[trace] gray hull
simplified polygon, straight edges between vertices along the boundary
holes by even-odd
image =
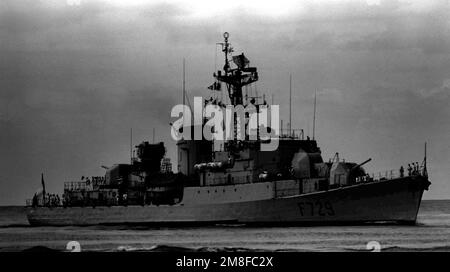
[[[29,208],[27,215],[30,225],[85,225],[108,224],[143,224],[166,225],[234,223],[271,225],[296,224],[356,224],[378,222],[389,222],[415,224],[424,189],[428,188],[429,183],[427,179],[419,176],[367,183],[319,192],[271,199],[227,203],[218,203],[163,206],[123,206],[101,207],[52,207]]]

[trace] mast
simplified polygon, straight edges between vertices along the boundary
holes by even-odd
[[[427,142],[425,142],[424,149],[424,159],[423,174],[426,177],[428,177],[427,168]]]
[[[153,128],[153,145],[155,142],[155,128]]]
[[[182,93],[183,99],[182,97],[183,105],[183,109],[184,109],[185,103],[186,105],[185,100],[186,95],[185,92],[185,58],[183,58],[183,72],[182,89]],[[183,111],[183,124],[184,122],[184,118],[185,114],[184,110]]]
[[[289,82],[290,82],[289,85],[289,136],[291,136],[292,130],[292,112],[291,107],[292,109],[292,76],[290,73]]]
[[[44,175],[45,174],[41,173],[41,181],[43,196],[43,204],[45,207],[46,191],[44,177]]]
[[[313,140],[315,140],[315,127],[316,111],[316,90],[315,92],[314,101],[314,105],[313,120]]]
[[[132,128],[130,128],[130,161],[131,165],[133,161],[132,157],[133,159],[132,150]]]
[[[233,49],[228,41],[229,33],[225,32],[223,35],[224,39],[224,43],[220,43],[222,46],[222,51],[224,54],[225,63],[223,67],[223,71],[220,70],[214,73],[213,75],[217,80],[225,83],[226,85],[231,104],[234,106],[239,105],[243,105],[243,100],[242,87],[246,86],[258,80],[258,75],[257,68],[249,66],[250,62],[243,53],[236,56],[232,56],[232,60],[236,67],[235,69],[230,66],[229,54],[233,53]]]
[[[183,82],[182,89],[183,101],[183,105],[185,105],[185,60],[183,57]]]

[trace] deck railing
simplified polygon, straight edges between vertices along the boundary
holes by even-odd
[[[425,175],[424,174],[424,166],[420,166],[419,169],[408,171],[408,169],[403,169],[403,172],[399,169],[393,169],[385,171],[376,172],[376,173],[369,174],[370,178],[374,181],[387,180],[404,177],[411,176]]]

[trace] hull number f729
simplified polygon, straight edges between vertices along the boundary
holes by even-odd
[[[332,204],[328,201],[323,201],[317,200],[319,201],[310,201],[300,202],[296,205],[298,205],[301,216],[334,216],[335,214]]]

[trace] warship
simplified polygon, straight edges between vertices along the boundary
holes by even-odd
[[[260,150],[265,140],[248,138],[223,140],[220,148],[215,148],[215,142],[202,137],[198,141],[187,136],[177,140],[177,172],[173,171],[163,142],[153,143],[143,142],[136,146],[130,164],[118,164],[108,167],[104,176],[82,178],[78,181],[64,183],[64,192],[61,197],[55,194],[47,194],[42,176],[42,190],[27,201],[27,217],[30,224],[35,226],[94,225],[100,224],[203,225],[231,224],[260,225],[344,224],[348,225],[374,223],[415,224],[423,193],[430,185],[426,163],[426,144],[424,162],[414,164],[406,169],[392,170],[377,174],[368,174],[363,167],[371,158],[361,163],[347,162],[339,158],[338,152],[330,161],[324,161],[315,138],[304,137],[303,130],[292,130],[289,123],[289,129],[280,128],[277,133],[278,149],[266,151]],[[224,42],[220,43],[225,61],[224,68],[213,73],[214,83],[208,89],[227,91],[227,103],[213,99],[206,99],[203,104],[214,104],[220,107],[253,105],[258,109],[268,103],[256,97],[249,97],[245,90],[259,79],[257,68],[250,66],[250,62],[244,54],[233,56],[228,33],[224,33]],[[207,122],[207,118],[202,118],[201,127]],[[192,131],[197,130],[193,124]]]

